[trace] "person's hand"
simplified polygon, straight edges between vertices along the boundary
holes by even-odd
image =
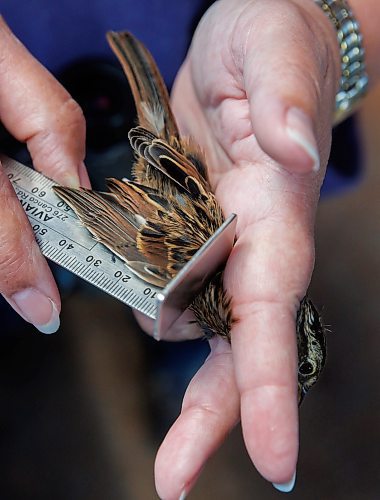
[[[192,381],[185,395],[181,414],[167,435],[158,453],[155,470],[157,491],[161,499],[174,500],[190,490],[205,463],[240,418],[247,450],[258,471],[269,481],[291,488],[296,469],[298,449],[297,358],[295,330],[296,312],[309,284],[314,261],[313,229],[316,207],[329,153],[334,101],[340,75],[340,63],[336,34],[328,19],[312,0],[221,0],[210,9],[199,25],[187,58],[177,78],[172,95],[174,111],[183,132],[194,137],[205,150],[216,195],[227,215],[233,212],[238,214],[237,241],[226,267],[225,285],[233,301],[233,311],[238,320],[232,331],[232,346],[219,339],[211,340],[211,355]]]
[[[65,185],[76,187],[80,185],[89,187],[89,181],[84,164],[85,124],[80,108],[50,73],[35,60],[14,36],[0,16],[0,120],[16,139],[27,143],[35,168],[51,178]],[[43,333],[52,333],[59,328],[60,297],[51,272],[39,249],[26,216],[4,171],[0,166],[0,292],[15,310],[27,321],[33,324]]]

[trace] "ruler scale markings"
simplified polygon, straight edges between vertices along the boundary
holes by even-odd
[[[61,264],[65,257],[65,255],[62,250],[63,249],[57,248],[58,249],[53,248],[52,251],[52,257],[56,259],[58,263],[60,263]]]
[[[112,281],[109,277],[109,291],[115,291],[117,289],[118,283],[119,282]]]
[[[147,303],[147,299],[144,297],[140,297],[137,302],[136,305],[137,307],[141,307]]]
[[[86,272],[86,277],[89,281],[93,282],[95,281],[94,277],[95,278],[97,274],[95,270],[90,267],[89,266]]]
[[[51,244],[50,246],[49,243],[42,241],[39,245],[42,252],[46,255],[46,254],[51,252],[52,250]]]
[[[84,271],[83,274],[83,278],[84,278],[90,281],[91,279],[91,274],[93,270],[88,266],[87,267]]]
[[[139,296],[134,296],[131,300],[130,305],[131,303],[131,307],[133,307],[137,309],[137,303],[139,300]]]
[[[98,286],[100,286],[106,290],[107,290],[107,293],[111,294],[111,284],[112,284],[109,279],[105,274],[102,279],[99,283]]]
[[[82,275],[85,268],[85,264],[84,264],[80,262],[78,262],[79,268],[78,266],[78,271],[77,271],[79,276],[81,276]]]
[[[134,294],[130,291],[132,290],[119,289],[117,296],[120,300],[124,302],[128,300],[132,301],[133,299]]]
[[[138,298],[138,296],[134,295],[131,299],[131,303],[132,307],[133,305],[136,301]]]
[[[136,296],[133,301],[133,307],[136,307],[140,300],[140,299],[141,298]]]
[[[64,256],[65,254],[65,261],[67,264],[65,265],[72,267],[76,262],[75,256],[74,255],[70,255],[63,253]]]
[[[48,252],[48,256],[51,260],[55,260],[58,255],[60,252],[60,250],[56,248],[49,248]]]
[[[111,278],[110,281],[110,286],[109,290],[116,294],[119,293],[121,293],[124,289],[125,291],[125,287],[124,287],[117,282],[112,282]]]
[[[61,232],[45,224],[39,220],[34,218],[33,216],[28,215],[28,218],[31,219],[37,223],[42,225],[51,230],[55,232],[59,235],[64,237],[65,238],[87,250],[90,251],[98,244],[96,243],[92,247],[88,247],[83,245],[76,240],[70,238],[70,236],[68,236]]]
[[[109,292],[113,293],[113,291],[115,287],[115,283],[108,277],[107,276],[107,280],[104,284],[108,291]]]
[[[0,157],[4,171],[10,180],[25,212],[28,217],[43,255],[60,265],[70,270],[78,276],[95,285],[130,306],[155,319],[158,309],[154,297],[161,289],[145,282],[136,276],[121,259],[115,256],[105,247],[94,240],[89,232],[83,227],[70,207],[53,192],[52,187],[57,184],[36,171],[2,155]],[[101,266],[101,272],[93,266]]]
[[[70,269],[74,266],[76,262],[76,258],[73,256],[68,256],[69,259],[67,263],[67,267],[71,268]]]
[[[84,268],[84,266],[81,262],[77,261],[76,260],[76,265],[71,269],[75,274],[79,274],[80,273],[80,269],[83,265]]]
[[[76,257],[74,256],[69,256],[69,260],[70,258],[69,263],[70,267],[74,267],[74,266],[77,262]]]
[[[62,266],[64,267],[68,267],[70,259],[70,256],[63,254],[63,256],[61,262]]]
[[[120,287],[115,295],[120,300],[124,302],[128,302],[130,304],[132,299],[133,299],[134,294],[132,290],[122,289],[124,288]]]
[[[120,286],[115,293],[115,296],[120,300],[124,302],[126,301],[126,300],[129,296],[128,290],[123,290]]]
[[[107,276],[103,275],[104,276],[100,276],[100,278],[96,283],[96,284],[99,288],[103,288],[109,292],[109,286],[106,285],[106,284],[108,280]]]

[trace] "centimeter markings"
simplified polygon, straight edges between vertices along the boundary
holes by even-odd
[[[126,304],[154,319],[156,318],[157,310],[155,296],[160,289],[146,283],[131,272],[125,263],[115,256],[106,248],[92,238],[90,234],[79,222],[73,211],[53,192],[52,187],[55,183],[41,174],[27,167],[16,161],[0,155],[2,164],[28,217],[35,234],[36,240],[42,252],[46,257]]]

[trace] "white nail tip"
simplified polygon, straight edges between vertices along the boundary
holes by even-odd
[[[49,322],[43,325],[34,325],[41,333],[46,334],[52,334],[57,332],[60,326],[60,319],[58,311],[54,303],[51,299],[49,299],[52,305],[52,313],[51,318]]]
[[[186,498],[186,491],[184,490],[181,494],[179,498],[179,500],[185,500]]]
[[[282,484],[272,483],[274,488],[281,492],[286,493],[288,493],[292,491],[294,487],[296,479],[296,474],[295,472],[291,480],[287,483]]]
[[[320,161],[318,153],[309,141],[307,141],[303,135],[299,132],[291,128],[287,127],[287,133],[289,137],[306,151],[306,152],[314,162],[312,170],[315,172],[318,172],[320,167]]]

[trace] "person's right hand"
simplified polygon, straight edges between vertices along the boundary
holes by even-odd
[[[0,120],[15,138],[27,144],[35,168],[49,177],[62,184],[74,187],[90,186],[88,176],[83,162],[85,151],[85,123],[81,109],[65,90],[41,64],[37,62],[11,32],[4,20],[0,16]],[[53,276],[37,244],[27,218],[4,171],[0,164],[0,292],[17,313],[43,333],[53,333],[59,328],[60,297]]]

